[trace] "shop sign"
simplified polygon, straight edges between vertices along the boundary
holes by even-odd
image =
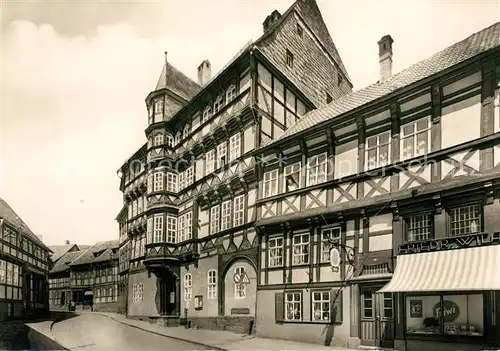
[[[444,300],[442,305],[441,307],[441,303],[437,303],[434,307],[433,309],[434,313],[434,317],[440,319],[442,314],[444,324],[445,323],[451,323],[455,321],[459,316],[460,315],[460,311],[459,307],[454,301],[448,300]],[[441,312],[441,308],[442,306],[442,310]]]

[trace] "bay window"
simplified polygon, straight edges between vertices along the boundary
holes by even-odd
[[[163,145],[164,141],[164,135],[161,133],[157,133],[154,137],[153,142],[153,146],[158,146]]]
[[[221,205],[221,213],[222,211],[221,218],[221,231],[226,230],[230,228],[231,224],[231,201],[230,200],[223,202]]]
[[[205,167],[206,171],[205,175],[207,175],[214,172],[215,168],[215,150],[211,150],[207,152],[205,156]]]
[[[169,243],[174,243],[176,242],[177,230],[177,218],[173,216],[167,215],[167,225],[166,242]]]
[[[230,148],[229,161],[232,161],[236,159],[241,156],[241,151],[240,134],[238,133],[230,137],[230,142],[229,140]]]
[[[233,221],[233,226],[236,227],[244,224],[244,199],[245,199],[244,195],[240,195],[234,199],[234,212],[233,210],[234,216]]]
[[[166,190],[170,192],[177,192],[177,182],[178,178],[177,174],[168,172],[170,173],[167,173],[167,188]]]
[[[164,189],[164,176],[163,171],[156,171],[153,175],[154,182],[153,185],[153,191],[160,191]]]
[[[152,218],[154,218],[154,225],[153,242],[156,243],[163,242],[163,215],[156,215]]]
[[[220,144],[218,144],[217,149],[217,169],[222,167],[225,165],[227,157],[227,150],[226,143],[224,142]]]
[[[217,206],[212,207],[210,211],[210,234],[214,234],[218,232],[219,232],[220,227],[219,222],[220,224],[220,208],[217,204]]]

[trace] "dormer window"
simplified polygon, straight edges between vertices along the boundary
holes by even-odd
[[[164,135],[160,133],[157,133],[154,138],[154,140],[153,145],[156,146],[163,145],[164,141]]]
[[[228,103],[232,101],[235,98],[236,94],[236,87],[235,85],[231,85],[227,90],[226,95],[226,103]]]
[[[212,107],[208,106],[204,109],[203,113],[203,117],[202,122],[204,122],[208,120],[211,117],[212,113],[211,108]]]
[[[224,99],[223,94],[220,94],[215,101],[214,106],[214,113],[216,113],[221,110],[221,109],[224,105]]]
[[[181,133],[182,132],[178,131],[175,136],[175,144],[178,145],[180,143],[181,139]]]
[[[189,136],[190,132],[190,128],[189,124],[186,124],[183,131],[183,138],[187,138]]]
[[[170,134],[166,134],[165,137],[166,141],[165,144],[169,147],[173,147],[174,142],[174,138]]]

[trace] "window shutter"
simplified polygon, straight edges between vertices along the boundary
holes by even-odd
[[[284,293],[275,293],[275,322],[278,323],[282,323],[284,320]]]
[[[330,296],[330,302],[332,310],[332,321],[335,323],[341,324],[342,322],[342,290],[332,290]]]

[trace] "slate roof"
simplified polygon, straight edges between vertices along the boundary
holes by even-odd
[[[82,251],[73,251],[71,252],[67,252],[62,255],[55,263],[51,270],[50,269],[50,273],[54,273],[61,272],[68,270],[70,268],[70,264],[77,258],[82,254]]]
[[[187,101],[188,101],[192,98],[201,90],[201,86],[170,64],[167,62],[163,65],[162,71],[157,84],[155,90],[159,90],[161,89],[168,88],[180,96]]]
[[[113,255],[112,252],[113,249],[119,249],[119,240],[117,239],[115,240],[98,242],[92,246],[83,251],[84,252],[80,251],[80,255],[69,265],[74,266],[106,261],[118,258],[118,255]]]
[[[21,228],[23,234],[48,251],[51,251],[40,239],[37,235],[34,234],[31,230],[26,224],[8,204],[8,203],[0,197],[0,217],[8,224],[9,224],[16,229]]]
[[[500,47],[500,22],[496,23],[441,51],[428,58],[421,61],[394,75],[384,82],[378,82],[360,90],[348,94],[325,106],[309,112],[300,120],[278,138],[270,141],[262,147],[267,147],[289,138],[307,130],[321,123],[338,117],[354,109],[375,101],[412,84],[429,77],[473,57],[485,52]]]

